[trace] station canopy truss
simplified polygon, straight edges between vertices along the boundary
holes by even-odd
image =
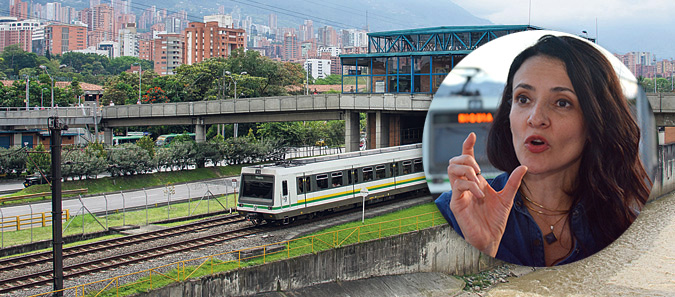
[[[342,93],[434,93],[438,88],[445,77],[458,62],[476,48],[492,40],[508,34],[530,30],[538,30],[542,28],[528,25],[491,25],[487,26],[450,26],[368,33],[368,53],[358,54],[344,54],[340,56],[342,67]]]

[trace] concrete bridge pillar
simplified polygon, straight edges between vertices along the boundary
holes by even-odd
[[[206,125],[202,124],[196,124],[195,127],[195,139],[197,143],[202,143],[206,141]]]
[[[366,142],[367,146],[366,149],[375,149],[376,147],[376,141],[377,137],[376,136],[377,132],[376,127],[376,114],[374,113],[366,113],[366,125],[365,130],[367,131],[366,134]]]
[[[113,129],[111,128],[104,128],[104,144],[107,145],[113,145]]]
[[[14,146],[22,147],[23,146],[22,139],[22,133],[18,132],[20,133],[15,133],[13,136],[14,139],[13,140]]]
[[[389,136],[390,132],[389,129],[389,115],[384,113],[378,110],[375,115],[375,148],[380,148],[389,147]]]
[[[345,122],[345,146],[346,152],[351,152],[359,150],[360,137],[359,128],[360,114],[357,112],[346,111],[344,114]]]

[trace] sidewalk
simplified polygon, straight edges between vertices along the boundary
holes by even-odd
[[[499,284],[487,292],[489,296],[675,296],[675,194],[671,194],[648,204],[635,222],[624,235],[604,250],[584,260],[564,266],[540,269],[520,277],[509,278],[507,283]]]

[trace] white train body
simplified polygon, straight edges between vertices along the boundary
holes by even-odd
[[[287,221],[296,217],[309,215],[349,205],[360,204],[363,200],[363,195],[366,191],[366,201],[383,198],[400,193],[427,189],[422,162],[421,144],[409,145],[310,158],[295,160],[286,163],[262,165],[242,168],[237,211],[248,218],[256,222],[266,221],[270,222]]]

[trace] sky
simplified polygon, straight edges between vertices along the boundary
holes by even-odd
[[[528,24],[528,19],[531,25],[578,35],[586,35],[581,31],[587,31],[588,36],[592,38],[597,37],[599,45],[614,53],[623,54],[634,51],[645,51],[655,53],[658,60],[675,58],[675,19],[672,15],[675,10],[675,1],[663,0],[569,0],[563,1],[535,0],[455,0],[453,2],[465,9],[475,16],[487,19],[496,24]]]

